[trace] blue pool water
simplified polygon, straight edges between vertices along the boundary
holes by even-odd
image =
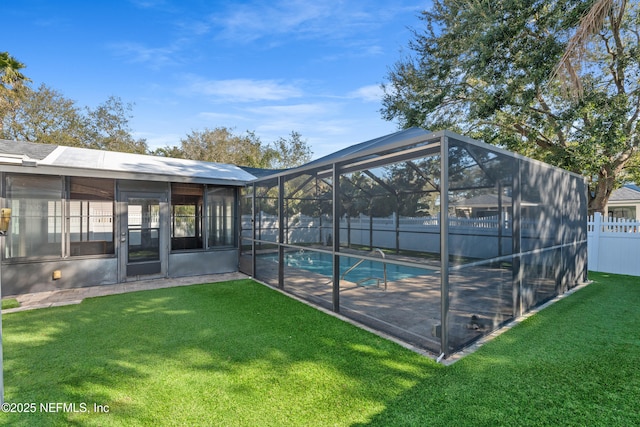
[[[305,251],[289,252],[284,254],[284,263],[286,267],[293,267],[309,271],[330,277],[333,275],[332,255],[328,253]],[[369,260],[365,260],[353,270],[344,275],[344,279],[353,282],[357,282],[371,278],[383,278],[383,263]],[[386,263],[387,281],[395,281],[407,278],[433,273],[433,270],[397,265]],[[340,263],[340,273],[341,275],[360,260],[359,259],[345,256],[341,256]],[[261,259],[278,263],[278,253],[260,255]]]

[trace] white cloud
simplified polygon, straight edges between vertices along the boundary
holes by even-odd
[[[326,114],[336,110],[329,104],[321,104],[307,103],[305,104],[283,105],[274,105],[250,108],[246,110],[256,114],[271,116],[317,116]]]
[[[307,33],[317,31],[317,22],[323,20],[332,12],[329,2],[280,1],[247,4],[242,5],[234,4],[227,14],[217,14],[211,19],[222,27],[221,37],[247,42],[260,38],[266,35],[298,33]]]
[[[361,38],[363,34],[376,29],[384,22],[391,20],[399,8],[398,4],[386,9],[378,7],[372,8],[370,2],[358,1],[325,0],[320,2],[310,2],[306,0],[274,0],[269,2],[253,1],[244,4],[232,3],[228,9],[216,12],[211,18],[211,22],[217,25],[221,30],[219,34],[221,38],[242,42],[250,42],[260,38],[286,34],[287,37],[309,39],[338,40],[342,43],[354,36]]]
[[[232,120],[236,122],[239,121],[243,121],[247,120],[247,117],[241,115],[235,114],[224,113],[214,112],[201,112],[197,114],[197,117],[207,120],[226,121]]]
[[[384,93],[380,85],[368,85],[351,92],[347,95],[350,96],[348,97],[361,99],[368,102],[380,102]]]
[[[284,84],[275,80],[230,79],[226,80],[207,80],[200,78],[192,77],[191,82],[188,87],[189,92],[214,97],[216,101],[239,102],[276,101],[299,97],[303,95],[303,91],[294,85],[290,84]]]
[[[150,149],[162,148],[162,147],[179,145],[179,140],[186,135],[179,135],[175,133],[163,133],[141,132],[134,132],[132,135],[136,138],[141,138],[145,139],[147,144]]]
[[[131,62],[136,63],[145,63],[149,64],[153,67],[157,67],[177,62],[176,54],[180,49],[178,45],[174,45],[166,47],[151,48],[139,43],[131,42],[125,42],[121,43],[113,43],[108,46],[116,56],[124,57]]]

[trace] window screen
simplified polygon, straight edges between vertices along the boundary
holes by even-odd
[[[6,179],[6,199],[12,215],[10,225],[10,229],[7,235],[5,247],[5,258],[11,258],[49,256],[61,256],[62,250],[62,181],[60,177],[12,174],[7,174]]]
[[[172,214],[171,233],[172,250],[190,250],[203,248],[202,218],[204,186],[196,184],[172,184],[171,191],[171,210]]]
[[[208,244],[209,248],[222,247],[230,247],[236,245],[235,232],[235,189],[231,188],[212,188],[207,191],[208,221]]]
[[[102,179],[79,177],[70,177],[70,192],[68,214],[70,249],[70,256],[114,254],[114,181],[109,179]]]

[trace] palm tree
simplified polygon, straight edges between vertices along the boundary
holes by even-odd
[[[18,94],[24,83],[31,81],[19,70],[25,68],[25,65],[14,58],[7,52],[0,52],[0,137],[2,136],[3,126],[3,119],[10,109],[15,106],[18,101]]]
[[[594,36],[598,34],[609,18],[610,24],[614,31],[619,29],[625,14],[627,4],[627,0],[594,0],[592,5],[584,16],[582,17],[574,35],[570,38],[565,51],[559,62],[556,66],[551,79],[559,78],[566,86],[570,95],[580,97],[582,96],[582,82],[578,73],[577,69],[583,61],[586,53],[588,44]]]

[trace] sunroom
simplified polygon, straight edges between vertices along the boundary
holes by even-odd
[[[12,210],[9,229],[2,239],[2,296],[65,288],[119,283],[151,278],[193,276],[237,271],[238,257],[237,190],[256,177],[235,166],[169,158],[12,141],[0,141],[0,150],[2,207]]]

